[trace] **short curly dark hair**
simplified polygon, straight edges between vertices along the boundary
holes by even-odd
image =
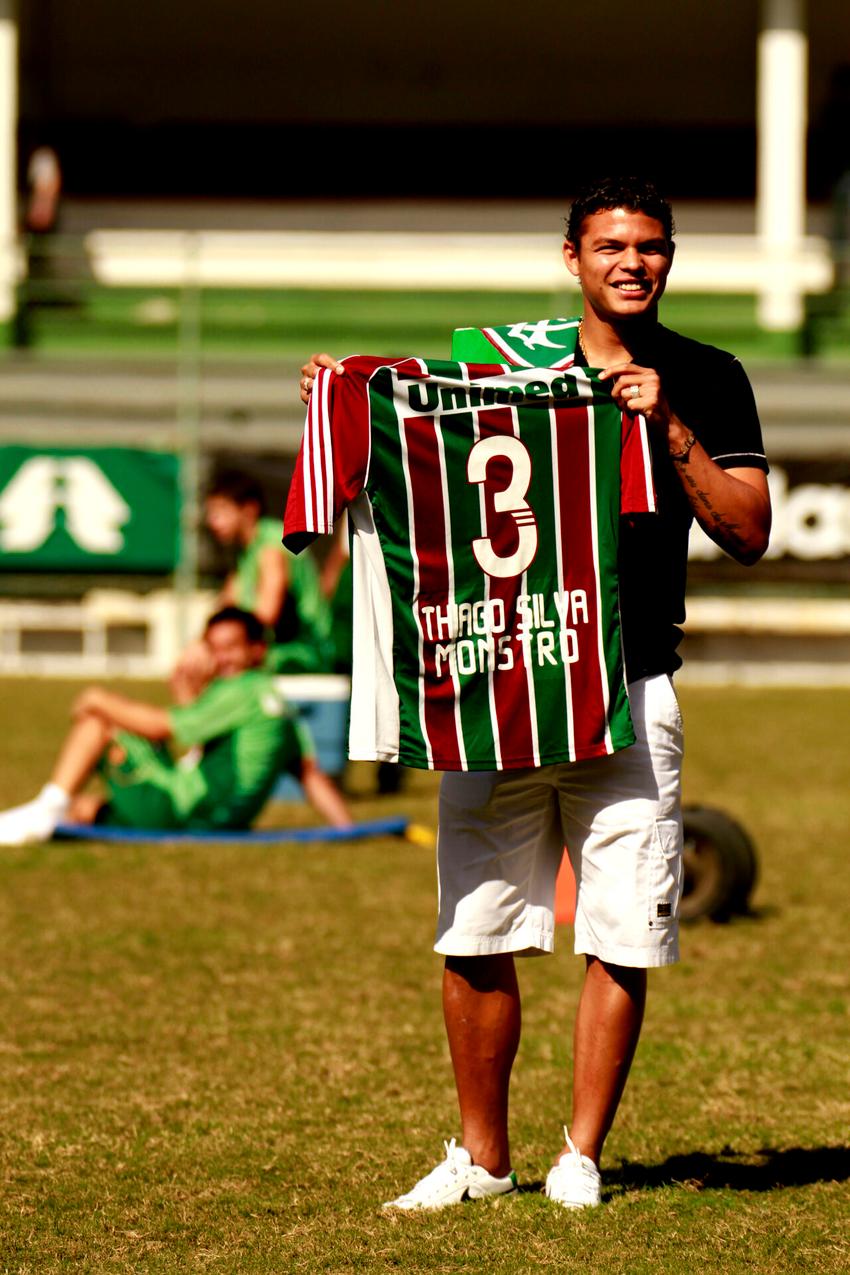
[[[672,241],[675,231],[672,209],[668,201],[662,197],[652,182],[642,177],[605,177],[584,187],[572,202],[566,224],[566,239],[576,245],[581,235],[584,220],[596,212],[620,207],[645,214],[656,219],[661,223],[668,241]]]
[[[265,629],[262,623],[254,613],[233,605],[226,605],[210,616],[206,623],[205,632],[222,623],[233,622],[239,623],[243,628],[247,641],[252,644],[264,641]]]
[[[242,471],[234,469],[226,469],[216,473],[206,492],[207,497],[225,497],[241,508],[250,503],[257,504],[263,513],[264,507],[264,493],[261,484],[252,476]]]

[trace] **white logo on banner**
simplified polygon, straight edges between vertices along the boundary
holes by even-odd
[[[766,560],[787,556],[806,561],[838,559],[850,555],[850,488],[844,484],[806,483],[789,488],[786,472],[776,466],[768,477],[773,511],[772,530]],[[722,551],[709,539],[698,525],[694,522],[689,545],[689,559],[707,561],[722,557]]]
[[[532,350],[536,347],[544,347],[559,349],[564,348],[550,340],[548,334],[573,329],[577,326],[575,321],[542,320],[535,323],[519,323],[512,326],[508,332],[508,336],[523,343],[528,349]]]
[[[61,458],[45,456],[27,460],[7,485],[0,498],[0,546],[7,553],[25,553],[35,551],[46,541],[55,527],[57,510],[64,510],[66,531],[84,551],[100,554],[117,554],[124,546],[124,537],[120,529],[130,519],[131,509],[96,464],[86,457]]]

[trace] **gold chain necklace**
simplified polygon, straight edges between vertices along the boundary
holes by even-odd
[[[579,321],[578,330],[578,339],[579,347],[587,365],[590,366],[590,361],[584,341],[583,334],[583,319]]]

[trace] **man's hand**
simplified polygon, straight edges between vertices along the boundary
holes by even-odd
[[[197,639],[189,644],[183,651],[170,679],[170,690],[175,704],[184,705],[193,701],[213,678],[216,672],[215,660],[206,642],[202,639]]]
[[[686,444],[691,435],[690,429],[672,412],[662,387],[660,377],[656,370],[629,363],[624,363],[605,368],[599,374],[599,380],[611,379],[610,393],[621,410],[642,414],[650,426],[665,434],[670,453],[679,453]]]
[[[712,540],[739,562],[751,566],[767,549],[770,526],[770,499],[765,475],[759,470],[751,468],[720,469],[668,404],[657,371],[626,362],[606,368],[599,375],[599,379],[611,380],[610,393],[622,410],[643,414],[649,424],[664,434],[679,479],[697,520]]]
[[[612,396],[622,410],[643,414],[650,424],[664,426],[669,424],[672,413],[663,391],[659,375],[655,370],[630,363],[611,365],[599,373],[599,380],[611,379],[612,383],[609,389]]]
[[[305,405],[308,403],[315,376],[320,368],[327,368],[335,371],[339,374],[344,374],[344,366],[328,353],[316,353],[311,356],[309,361],[302,366],[301,370],[302,376],[300,382],[300,396]]]

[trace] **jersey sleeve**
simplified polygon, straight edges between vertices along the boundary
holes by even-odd
[[[704,437],[697,434],[711,458],[721,469],[742,468],[756,468],[767,473],[769,468],[765,453],[759,417],[751,384],[743,367],[737,358],[729,358],[726,367],[712,376],[712,397],[724,407],[712,419]]]
[[[368,377],[375,360],[352,359],[344,361],[345,373],[339,374],[323,367],[316,375],[309,401],[303,435],[284,515],[283,544],[297,554],[321,534],[329,534],[342,511],[359,493],[365,483],[369,458],[369,422]]]
[[[620,480],[621,478],[621,514],[651,513],[658,512],[652,471],[650,446],[645,418],[641,415],[634,415],[624,412],[622,416],[621,459]]]
[[[238,677],[215,680],[190,704],[172,707],[169,712],[172,734],[178,744],[187,747],[204,744],[211,740],[227,734],[240,727],[251,714],[251,700],[250,695]]]

